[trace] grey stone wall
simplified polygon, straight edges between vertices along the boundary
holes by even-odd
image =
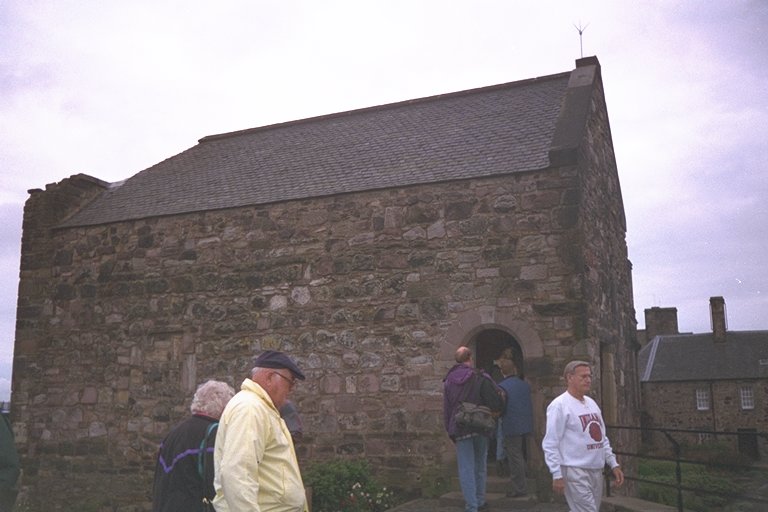
[[[442,465],[448,450],[441,423],[441,380],[459,340],[445,340],[446,331],[457,314],[483,306],[502,308],[530,325],[543,341],[543,356],[554,358],[576,339],[573,326],[582,324],[581,309],[562,303],[579,295],[571,265],[560,256],[564,234],[561,211],[571,207],[573,170],[428,186],[82,228],[53,231],[28,243],[52,248],[50,255],[32,268],[22,268],[24,302],[35,311],[18,329],[13,415],[31,481],[67,481],[72,473],[56,466],[64,459],[85,471],[104,466],[138,474],[150,473],[158,440],[185,412],[195,384],[207,378],[221,378],[237,385],[245,375],[252,354],[271,347],[293,354],[307,371],[308,379],[295,393],[308,432],[301,450],[303,460],[345,455],[363,455],[384,472],[405,477],[409,470]],[[452,348],[441,356],[443,342]]]
[[[638,426],[640,422],[639,382],[636,371],[636,355],[639,348],[636,332],[636,316],[633,304],[631,268],[626,245],[626,223],[605,98],[602,89],[602,81],[598,80],[592,93],[591,110],[586,135],[582,144],[580,161],[584,204],[581,210],[580,224],[583,230],[584,296],[587,309],[586,338],[594,342],[588,344],[589,360],[599,362],[599,378],[593,382],[594,393],[599,399],[607,425]],[[639,437],[635,430],[609,430],[610,441],[615,451],[637,453],[639,449]],[[619,457],[627,474],[636,474],[637,460],[626,457]],[[629,481],[623,492],[634,493],[634,485]]]
[[[647,382],[642,384],[643,409],[646,414],[647,426],[657,428],[685,429],[730,432],[736,432],[740,429],[754,429],[759,432],[768,432],[768,378],[759,381],[742,380],[671,382]],[[747,410],[741,409],[740,389],[743,386],[753,387],[755,409]],[[707,389],[710,394],[710,410],[697,410],[696,389]],[[697,443],[699,436],[675,435],[679,440],[690,443]],[[737,436],[720,436],[719,440],[730,442],[736,447],[738,441]],[[655,435],[656,447],[665,447],[664,439]],[[766,443],[763,439],[762,444],[765,450]]]

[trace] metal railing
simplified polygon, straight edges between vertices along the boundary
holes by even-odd
[[[732,471],[733,475],[746,470],[765,471],[768,475],[768,466],[763,465],[759,467],[749,463],[718,462],[711,457],[701,459],[686,453],[694,443],[686,443],[685,439],[694,439],[704,446],[711,439],[735,438],[734,445],[738,444],[740,436],[754,436],[755,441],[760,438],[768,442],[768,432],[737,432],[660,428],[653,428],[607,425],[609,431],[629,430],[627,431],[640,431],[644,439],[656,432],[660,434],[668,443],[665,449],[655,451],[648,449],[647,440],[642,443],[641,453],[634,453],[614,449],[615,455],[637,459],[637,468],[641,460],[652,460],[674,462],[674,484],[657,480],[642,478],[639,474],[631,475],[625,474],[625,480],[657,486],[675,489],[677,511],[684,512],[684,492],[692,493],[698,496],[706,495],[763,505],[768,511],[768,496],[761,496],[741,491],[726,491],[683,485],[683,473],[684,465],[698,465]],[[607,495],[610,496],[610,484],[605,486]],[[606,471],[607,479],[612,477],[611,471]]]

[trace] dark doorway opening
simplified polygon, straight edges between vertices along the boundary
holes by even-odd
[[[474,337],[474,360],[476,368],[481,368],[497,382],[504,380],[500,370],[494,363],[505,351],[510,351],[515,362],[519,376],[523,379],[525,372],[523,355],[519,344],[513,336],[503,330],[490,328],[482,331]],[[492,438],[489,446],[488,459],[490,466],[489,472],[494,472],[498,476],[505,476],[508,472],[508,466],[504,467],[506,457],[501,452],[498,438]],[[523,455],[527,458],[527,453]]]
[[[475,363],[477,368],[481,368],[494,378],[497,382],[501,380],[501,375],[500,371],[494,362],[505,350],[511,350],[520,378],[525,378],[525,368],[523,356],[519,343],[508,333],[499,329],[486,329],[477,334],[474,339],[475,347]]]
[[[739,453],[749,458],[754,461],[760,460],[757,431],[754,429],[738,429],[738,445]]]

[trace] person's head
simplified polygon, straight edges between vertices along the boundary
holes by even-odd
[[[287,400],[284,405],[279,408],[279,412],[287,427],[295,444],[303,438],[303,425],[299,414],[294,404],[289,400]]]
[[[517,375],[517,368],[514,359],[513,355],[511,351],[505,350],[499,357],[495,362],[501,371],[504,376]]]
[[[212,380],[210,380],[198,386],[193,398],[190,408],[191,413],[197,415],[204,415],[215,419],[219,419],[226,405],[235,393],[234,389],[228,383]]]
[[[588,362],[577,360],[568,363],[564,369],[563,376],[569,393],[577,398],[581,399],[590,390],[592,377],[591,366]]]
[[[284,405],[297,380],[304,380],[305,376],[293,360],[282,352],[267,350],[254,359],[254,366],[251,372],[251,379],[262,387],[270,397],[278,409]]]
[[[462,346],[457,349],[455,356],[455,361],[460,364],[465,364],[470,365],[472,360],[472,353],[470,349],[466,346]]]

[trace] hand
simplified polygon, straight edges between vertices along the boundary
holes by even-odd
[[[557,479],[553,479],[552,486],[553,491],[558,494],[564,494],[565,484],[565,482],[563,478],[559,478]]]
[[[614,486],[619,487],[623,484],[624,480],[624,476],[623,472],[619,466],[612,468],[613,477],[614,475],[615,482]]]

